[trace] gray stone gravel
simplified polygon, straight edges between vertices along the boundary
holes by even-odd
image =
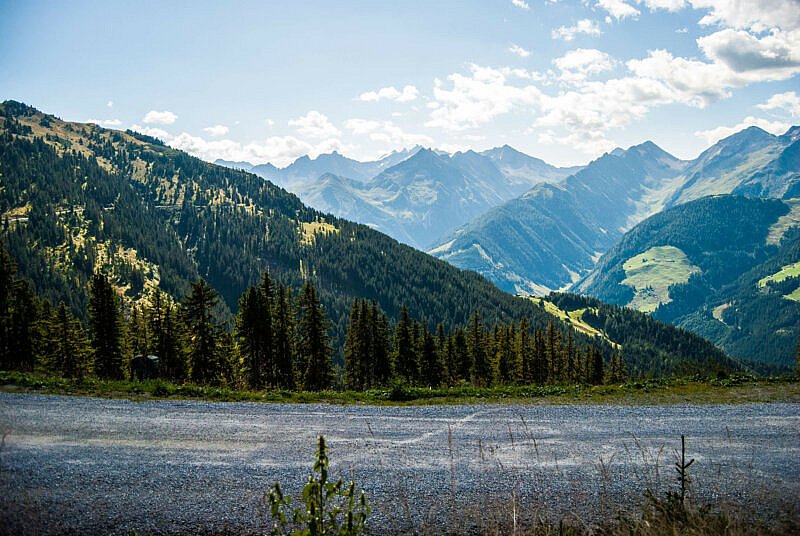
[[[771,515],[800,498],[800,404],[758,404],[731,406],[527,406],[511,405],[391,407],[270,404],[173,401],[145,402],[0,393],[0,432],[6,436],[0,451],[0,531],[10,533],[127,533],[131,531],[165,533],[230,527],[246,531],[259,529],[258,503],[264,491],[277,479],[290,493],[298,493],[311,469],[317,436],[324,433],[329,443],[333,475],[353,480],[366,490],[374,511],[369,524],[374,534],[446,522],[463,529],[495,521],[506,522],[539,514],[574,516],[588,522],[625,504],[634,506],[648,487],[662,492],[675,484],[673,465],[681,434],[687,435],[688,454],[697,460],[692,467],[693,485],[700,499],[725,499],[752,506],[764,515]]]

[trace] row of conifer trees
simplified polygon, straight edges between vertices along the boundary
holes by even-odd
[[[352,303],[341,368],[334,365],[329,321],[310,280],[298,292],[274,282],[266,272],[258,284],[247,289],[241,297],[233,330],[217,321],[218,295],[203,279],[196,281],[180,304],[156,289],[146,304],[135,306],[126,315],[120,296],[106,275],[96,272],[90,284],[87,330],[62,302],[54,308],[48,301],[37,299],[27,281],[16,278],[13,263],[5,249],[0,246],[0,369],[47,372],[73,378],[91,376],[118,381],[131,376],[128,366],[131,356],[150,353],[159,357],[158,376],[171,381],[238,386],[255,389],[319,390],[333,388],[360,390],[389,385],[393,381],[428,387],[452,386],[467,383],[479,386],[525,384],[599,383],[624,379],[624,368],[619,354],[612,356],[607,366],[600,351],[592,345],[577,347],[570,331],[563,332],[551,323],[545,331],[529,331],[527,321],[485,327],[476,312],[467,325],[448,330],[440,323],[433,334],[426,325],[412,318],[404,306],[394,327],[376,303],[358,299]]]

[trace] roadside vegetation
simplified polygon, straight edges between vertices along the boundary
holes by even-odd
[[[476,387],[468,384],[442,388],[412,387],[399,382],[387,387],[359,391],[347,390],[297,391],[269,389],[259,391],[224,387],[177,383],[158,379],[141,381],[119,380],[103,380],[96,378],[72,379],[42,374],[0,370],[0,391],[9,392],[147,400],[169,399],[202,400],[225,402],[312,403],[394,405],[462,404],[471,403],[568,404],[688,404],[719,403],[726,404],[768,402],[800,402],[800,381],[791,376],[765,378],[747,375],[734,375],[724,378],[687,377],[654,379],[595,386],[583,384]]]

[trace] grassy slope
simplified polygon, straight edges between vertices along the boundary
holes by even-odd
[[[692,274],[700,272],[699,268],[691,263],[683,251],[673,246],[656,246],[625,261],[623,267],[626,277],[621,283],[635,288],[635,295],[629,306],[644,312],[653,312],[660,304],[670,302],[669,287],[674,284],[685,283]]]

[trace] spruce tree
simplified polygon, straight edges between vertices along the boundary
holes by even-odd
[[[421,382],[429,387],[440,387],[444,380],[444,371],[443,362],[439,353],[436,348],[436,343],[434,337],[428,330],[423,327],[421,350],[420,356],[422,365],[421,370]]]
[[[91,372],[92,365],[91,360],[91,349],[85,331],[80,323],[68,310],[64,303],[60,302],[58,307],[47,323],[45,335],[47,350],[46,361],[50,364],[51,368],[63,376],[69,378],[83,378]]]
[[[457,372],[454,375],[454,381],[470,381],[473,364],[465,330],[461,327],[457,327],[454,332],[452,338],[454,370]]]
[[[403,306],[400,313],[400,317],[395,327],[394,338],[394,353],[395,369],[398,376],[411,384],[416,379],[418,366],[417,367],[416,354],[412,337],[413,327],[407,308]]]
[[[348,328],[345,339],[344,348],[344,380],[345,388],[351,390],[359,390],[363,389],[363,379],[361,376],[361,361],[362,357],[361,352],[362,342],[360,339],[363,335],[360,301],[355,299],[351,305]]]
[[[267,385],[268,352],[272,351],[271,346],[267,346],[267,341],[265,336],[267,329],[265,324],[271,315],[263,294],[257,287],[249,287],[239,300],[239,310],[235,321],[238,350],[242,360],[245,382],[250,389],[261,390]]]
[[[274,326],[274,352],[277,378],[276,383],[278,387],[290,390],[296,388],[294,365],[295,367],[295,348],[294,314],[292,308],[292,301],[290,291],[282,284],[277,288],[273,314]]]
[[[182,341],[182,328],[179,314],[160,289],[156,289],[151,301],[151,305],[147,314],[147,330],[150,335],[148,351],[159,357],[159,371],[162,376],[173,381],[183,381],[186,377],[186,366]]]
[[[487,347],[487,338],[479,315],[477,311],[472,314],[467,331],[467,343],[469,356],[472,366],[471,379],[474,384],[478,386],[486,386],[491,385],[492,377],[491,363]]]
[[[371,353],[373,361],[373,381],[375,386],[388,385],[392,375],[389,327],[388,319],[382,310],[380,310],[376,304],[372,303],[372,315],[375,320],[372,326],[372,346]]]
[[[520,383],[527,385],[533,384],[534,380],[533,344],[530,336],[529,325],[527,318],[523,318],[520,322],[517,337],[515,343],[515,351],[520,369]]]
[[[220,369],[218,361],[218,343],[220,328],[214,319],[214,309],[217,304],[218,298],[216,291],[203,280],[199,279],[196,283],[192,283],[189,295],[185,298],[184,311],[187,327],[190,333],[189,342],[189,377],[191,381],[200,384],[216,383],[219,378]]]
[[[123,322],[120,310],[119,297],[106,276],[99,272],[94,274],[90,283],[89,316],[94,354],[95,372],[100,378],[118,380],[123,378]]]
[[[297,346],[300,362],[304,365],[302,386],[305,391],[317,391],[326,389],[331,387],[333,380],[330,339],[328,333],[328,321],[324,314],[315,287],[307,280],[298,299],[297,312],[299,316],[297,324]]]

